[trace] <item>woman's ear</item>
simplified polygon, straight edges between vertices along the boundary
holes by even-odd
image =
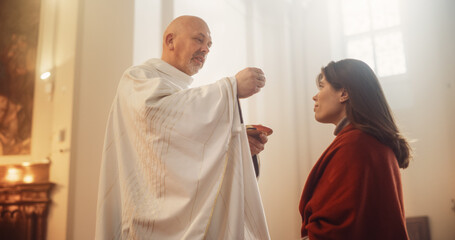
[[[349,96],[347,91],[344,89],[341,90],[340,103],[343,103],[347,101],[348,99],[349,101]]]

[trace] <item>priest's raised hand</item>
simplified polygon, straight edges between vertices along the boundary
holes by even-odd
[[[250,68],[246,68],[239,72],[235,75],[237,82],[237,93],[239,98],[246,98],[251,96],[259,92],[261,88],[264,88],[266,79],[264,73],[261,69],[257,68],[249,67]]]

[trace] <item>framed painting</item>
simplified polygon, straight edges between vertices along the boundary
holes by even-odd
[[[0,3],[0,156],[29,155],[31,150],[31,139],[34,98],[36,58],[37,52],[40,15],[40,0],[1,0]]]

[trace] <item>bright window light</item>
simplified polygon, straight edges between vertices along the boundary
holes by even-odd
[[[400,23],[400,17],[398,7],[398,2],[395,0],[370,0],[372,24],[373,24],[373,29],[381,29],[389,27],[398,26]]]
[[[341,0],[341,9],[343,24],[343,30],[346,46],[346,57],[359,59],[365,62],[381,77],[396,75],[406,73],[406,65],[402,34],[400,28],[400,18],[398,0]]]
[[[349,58],[360,59],[366,63],[373,69],[375,68],[374,54],[373,49],[373,43],[370,37],[362,37],[354,39],[348,41],[347,46],[347,57]]]
[[[370,30],[370,17],[368,13],[368,6],[366,0],[343,0],[341,5],[342,9],[343,22],[343,26],[344,34],[348,36],[351,35],[360,33],[365,32]]]
[[[374,40],[375,44],[376,59],[377,65],[377,73],[381,76],[389,76],[394,75],[401,74],[406,72],[406,66],[405,62],[403,45],[402,36],[401,32],[396,31],[398,32],[394,32],[376,35]]]

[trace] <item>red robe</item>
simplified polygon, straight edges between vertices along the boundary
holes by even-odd
[[[299,207],[302,218],[301,236],[309,236],[311,240],[330,239],[368,240],[379,239],[383,240],[408,239],[405,224],[404,208],[399,167],[395,156],[392,150],[378,141],[373,137],[355,128],[350,123],[339,133],[332,143],[325,151],[313,168],[308,178],[303,191]]]

